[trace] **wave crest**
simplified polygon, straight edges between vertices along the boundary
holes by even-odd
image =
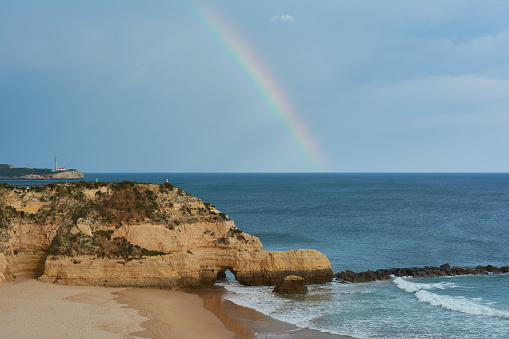
[[[457,286],[451,282],[429,283],[414,283],[398,277],[393,282],[401,289],[414,294],[419,301],[435,306],[450,310],[473,315],[496,317],[509,319],[509,312],[495,309],[487,305],[482,303],[482,300],[476,299],[470,299],[460,296],[453,297],[453,296],[442,295],[430,292],[427,290],[453,288]]]
[[[400,288],[410,293],[414,293],[421,290],[444,289],[449,288],[453,288],[457,286],[456,284],[450,282],[428,283],[416,283],[412,282],[400,277],[398,277],[392,281]]]

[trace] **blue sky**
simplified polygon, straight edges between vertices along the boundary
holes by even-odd
[[[52,167],[55,152],[61,165],[87,172],[300,172],[319,171],[342,172],[509,172],[509,1],[473,0],[432,1],[329,1],[269,0],[247,1],[225,0],[206,2],[254,52],[286,94],[296,113],[323,154],[326,164],[315,164],[302,155],[281,124],[260,100],[252,86],[197,15],[193,1],[97,1],[18,1],[0,0],[0,162],[22,167]]]

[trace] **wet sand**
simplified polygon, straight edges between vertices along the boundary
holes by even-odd
[[[117,302],[127,305],[126,307],[136,310],[142,316],[149,319],[142,323],[143,330],[131,333],[133,335],[144,338],[212,338],[210,339],[234,338],[234,332],[228,330],[222,322],[211,312],[205,309],[201,298],[196,295],[179,291],[172,291],[155,289],[130,288],[112,293],[117,296]]]
[[[243,307],[223,298],[224,294],[228,293],[223,287],[213,287],[212,288],[189,291],[191,293],[199,295],[203,300],[205,308],[215,314],[225,325],[230,330],[235,332],[235,338],[241,339],[258,338],[270,338],[303,339],[308,338],[325,339],[350,338],[350,337],[337,335],[310,329],[300,329],[296,326],[288,323],[276,320],[250,308]]]
[[[84,338],[219,338],[237,338],[241,339],[256,338],[343,338],[338,336],[307,329],[299,329],[293,325],[275,320],[251,309],[239,306],[223,298],[226,291],[220,287],[183,292],[152,289],[130,288],[111,288],[87,286],[68,286],[39,283],[36,279],[19,278],[14,282],[4,283],[0,289],[0,338],[26,338],[30,337],[47,338],[63,337]]]

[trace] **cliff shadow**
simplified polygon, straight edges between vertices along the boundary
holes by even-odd
[[[5,256],[8,266],[7,266],[9,274],[10,275],[15,278],[19,276],[34,278],[37,278],[44,274],[46,260],[48,256],[47,252],[43,251],[14,251],[14,254],[9,254]]]

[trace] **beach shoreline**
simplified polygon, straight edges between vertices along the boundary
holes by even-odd
[[[301,339],[310,338],[323,339],[346,338],[352,337],[338,335],[306,328],[300,328],[292,324],[277,320],[250,308],[244,307],[236,304],[224,298],[227,293],[232,293],[219,286],[213,286],[213,287],[187,291],[189,293],[196,294],[200,296],[203,300],[204,307],[213,313],[219,319],[223,322],[227,328],[236,334],[235,338],[239,339],[260,338],[276,338]]]
[[[293,325],[273,319],[254,310],[234,304],[223,297],[227,292],[224,288],[216,286],[209,288],[184,291],[173,291],[158,289],[132,288],[111,288],[92,286],[71,286],[42,283],[32,278],[19,277],[13,282],[5,282],[0,289],[0,337],[5,338],[30,337],[48,338],[54,337],[147,338],[234,338],[240,339],[285,337],[283,338],[345,338],[340,336],[307,329],[300,329]]]
[[[73,286],[42,283],[33,278],[18,277],[14,282],[4,282],[0,290],[0,337],[5,338],[35,337],[42,338],[68,337],[81,338],[199,338],[234,338],[234,333],[226,329],[222,322],[209,311],[204,308],[202,300],[196,295],[179,291],[137,288],[111,288],[96,286]]]
[[[144,338],[209,338],[213,339],[230,338],[235,338],[235,333],[231,331],[211,312],[204,308],[202,300],[196,295],[182,291],[174,291],[159,289],[137,288],[128,288],[111,293],[116,296],[116,301],[126,307],[137,311],[139,315],[148,319],[140,324],[143,330],[129,333],[134,336]]]

